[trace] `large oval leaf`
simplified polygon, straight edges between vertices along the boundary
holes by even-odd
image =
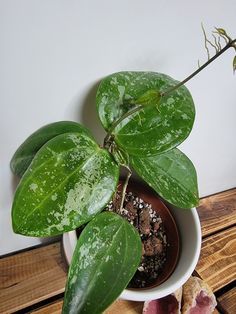
[[[78,123],[71,121],[60,121],[58,122],[52,123],[42,127],[29,136],[19,147],[12,157],[10,164],[12,172],[17,175],[22,176],[26,170],[28,168],[36,153],[45,143],[54,137],[60,134],[71,132],[75,132],[82,133],[86,134],[90,136],[89,130],[84,127]]]
[[[181,208],[192,208],[198,204],[198,188],[196,171],[191,161],[178,149],[173,149],[165,153],[159,155],[143,158],[132,156],[131,163],[136,172],[162,197],[169,202],[174,205]]]
[[[141,259],[141,241],[138,233],[133,226],[117,214],[109,212],[105,212],[96,216],[84,229],[79,238],[73,257],[69,272],[68,283],[67,281],[63,310],[63,314],[86,313],[101,313],[118,297],[129,282],[137,269]]]
[[[12,218],[14,231],[21,234],[32,236],[47,236],[59,234],[72,230],[90,220],[96,214],[102,210],[109,201],[116,188],[119,171],[118,166],[110,155],[106,150],[102,149],[88,136],[84,134],[72,133],[67,133],[58,136],[52,139],[43,146],[36,155],[27,171],[22,178],[16,192],[12,209]]]
[[[153,106],[148,102],[148,106],[142,106],[142,110],[123,120],[112,132],[114,136],[116,143],[124,149],[130,154],[140,156],[148,156],[161,153],[179,145],[189,134],[192,128],[195,116],[195,110],[192,98],[189,92],[185,86],[180,87],[169,95],[161,98],[158,106],[155,102],[155,97],[150,97],[150,101],[154,101]],[[176,85],[178,82],[163,74],[151,72],[119,72],[106,77],[99,86],[96,99],[97,103],[97,107],[100,119],[105,129],[109,130],[114,122],[123,116],[126,112],[135,107],[133,104],[140,99],[145,98],[149,95],[148,91],[154,91],[163,92],[172,86]]]

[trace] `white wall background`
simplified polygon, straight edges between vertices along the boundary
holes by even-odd
[[[97,82],[103,77],[113,72],[124,70],[148,70],[163,72],[181,80],[197,67],[197,60],[206,61],[201,25],[202,21],[207,31],[211,31],[215,26],[224,28],[236,38],[236,0],[224,1],[220,0],[196,1],[182,0],[98,0],[0,0],[0,161],[0,255],[40,243],[40,239],[29,238],[13,234],[11,227],[10,213],[15,181],[9,170],[9,162],[14,151],[28,135],[41,126],[54,121],[67,119],[78,121],[91,128],[100,141],[103,133],[95,113],[94,101]],[[207,195],[236,186],[236,146],[235,142],[236,128],[235,124],[236,112],[236,77],[232,73],[232,61],[234,54],[232,49],[187,85],[195,100],[197,115],[194,128],[188,140],[182,146],[182,150],[193,160],[198,172],[200,195]]]

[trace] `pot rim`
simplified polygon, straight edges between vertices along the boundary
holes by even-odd
[[[200,222],[196,208],[192,208],[187,211],[191,212],[193,220],[195,224],[197,237],[195,246],[196,248],[193,256],[183,276],[173,284],[166,287],[164,286],[165,282],[157,287],[137,290],[139,289],[132,290],[130,289],[124,289],[119,298],[124,300],[139,301],[144,301],[162,298],[172,293],[182,286],[189,278],[192,274],[197,264],[200,255],[201,245],[201,227]],[[64,253],[68,264],[70,264],[72,257],[77,241],[77,235],[75,230],[68,232],[63,234],[63,240],[62,238],[63,243]]]

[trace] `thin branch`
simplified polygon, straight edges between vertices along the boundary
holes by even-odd
[[[218,52],[217,46],[214,45],[211,41],[207,39],[207,42],[214,48],[216,53]]]
[[[227,37],[223,36],[225,35],[219,35],[222,36],[220,37],[224,39],[226,44],[228,43],[228,41]]]
[[[204,42],[205,48],[207,52],[208,60],[210,59],[210,54],[209,49],[207,45],[207,41],[208,41],[205,30],[202,23],[201,22],[201,27],[203,32],[204,38]]]
[[[218,40],[218,45],[221,51],[221,48],[222,50],[220,39],[221,41],[221,37],[219,35]]]
[[[128,117],[141,110],[143,107],[144,106],[140,105],[136,107],[127,112],[112,124],[104,140],[104,148],[109,141],[111,136],[111,135],[113,131],[116,127],[119,124],[125,119]]]
[[[232,40],[228,35],[225,37],[229,38],[226,45],[211,58],[201,66],[195,71],[182,81],[166,90],[165,92],[160,93],[160,97],[163,97],[169,94],[183,85],[195,76],[211,63],[231,47],[233,47],[236,51],[236,39]],[[104,147],[111,145],[114,140],[112,137],[112,133],[114,130],[121,122],[135,113],[138,112],[143,109],[143,105],[137,105],[136,107],[127,112],[117,120],[113,123],[108,131],[106,136],[104,140]],[[202,24],[202,26],[205,40],[205,46],[207,50],[208,54],[209,58],[210,57],[209,52],[209,50],[207,46],[208,39],[206,38],[206,34]],[[225,39],[224,35],[223,35],[217,31],[217,35],[218,34]]]
[[[214,39],[215,45],[216,53],[220,51],[221,50],[221,46],[220,46],[218,41],[217,43],[217,39],[215,35],[213,33],[212,35]],[[219,36],[218,39],[220,38]]]
[[[124,167],[128,170],[127,174],[122,190],[121,198],[120,209],[119,208],[120,212],[121,212],[123,208],[125,197],[126,192],[129,180],[132,174],[132,173],[129,167]]]
[[[211,58],[198,69],[195,71],[185,79],[176,85],[170,88],[166,91],[162,93],[161,94],[162,98],[163,97],[169,94],[183,85],[195,76],[206,67],[222,54],[228,49],[231,47],[234,47],[235,42],[236,44],[236,39],[235,39],[230,42],[221,50]]]

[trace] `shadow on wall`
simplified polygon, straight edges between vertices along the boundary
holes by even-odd
[[[80,108],[80,119],[79,124],[80,123],[87,127],[91,132],[95,138],[99,145],[102,145],[106,133],[103,128],[99,119],[96,108],[96,94],[100,81],[95,82],[88,91],[88,92],[82,100],[82,106],[80,107],[77,100],[75,103],[77,110],[76,108],[77,117],[79,114],[79,106]],[[62,236],[54,236],[56,237],[38,238],[39,243],[43,244],[52,243],[59,240]],[[20,178],[14,175],[12,175],[11,183],[12,199],[20,180]],[[11,210],[9,208],[9,215],[11,214]],[[75,116],[76,119],[76,113]]]
[[[96,94],[100,81],[96,81],[98,82],[94,83],[82,101],[81,123],[91,130],[91,131],[98,143],[98,144],[102,145],[106,133],[105,132],[99,119],[98,114],[96,108]]]

